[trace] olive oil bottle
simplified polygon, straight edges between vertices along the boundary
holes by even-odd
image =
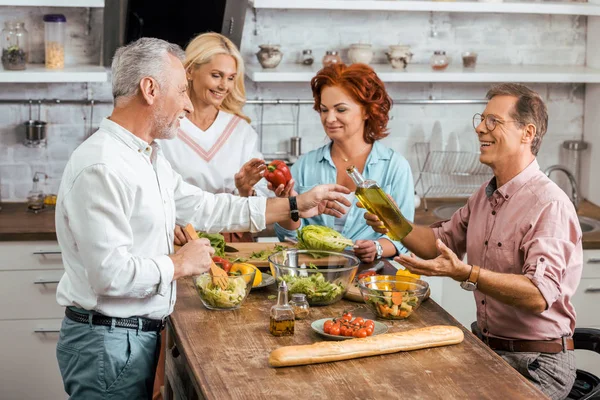
[[[361,173],[353,166],[347,167],[347,172],[354,182],[357,188],[355,192],[356,196],[362,204],[369,212],[378,216],[388,231],[387,235],[394,240],[400,241],[412,231],[412,227],[402,214],[400,210],[396,205],[379,186],[374,180],[365,180]]]
[[[285,281],[281,281],[278,288],[278,299],[277,304],[271,307],[270,314],[270,324],[269,329],[271,334],[275,336],[289,336],[294,334],[295,316],[292,306],[288,304],[288,289]]]

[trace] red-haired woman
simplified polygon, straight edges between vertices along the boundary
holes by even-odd
[[[355,165],[365,178],[377,181],[384,191],[392,196],[406,218],[412,221],[414,217],[414,184],[409,164],[403,156],[378,141],[388,135],[387,125],[392,102],[386,91],[383,83],[370,66],[362,64],[335,64],[319,71],[310,83],[315,101],[314,108],[319,114],[326,134],[331,142],[300,157],[291,169],[293,180],[285,187],[272,188],[279,197],[287,197],[302,193],[320,183],[338,183],[354,191],[356,187],[345,171],[348,166]],[[338,218],[328,215],[276,224],[275,229],[280,241],[287,237],[296,237],[296,230],[304,225],[321,225],[333,228],[354,241],[354,253],[365,263],[383,257],[391,257],[406,251],[402,244],[372,230],[365,222],[362,209],[351,207],[347,213]],[[348,198],[354,205],[357,201],[352,193]]]

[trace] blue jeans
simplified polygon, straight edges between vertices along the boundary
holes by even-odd
[[[151,399],[157,362],[160,348],[160,334],[156,332],[146,332],[134,329],[93,325],[76,322],[64,317],[57,346],[57,358],[66,393],[74,400],[137,399]]]

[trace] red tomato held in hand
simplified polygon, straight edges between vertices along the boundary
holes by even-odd
[[[292,179],[291,173],[286,163],[280,160],[274,160],[268,165],[266,170],[264,174],[264,178],[273,185],[273,189],[275,189],[281,185],[286,185]]]

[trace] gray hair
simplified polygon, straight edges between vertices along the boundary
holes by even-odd
[[[118,49],[115,54],[112,63],[112,92],[115,100],[120,97],[130,97],[138,93],[140,81],[145,77],[152,77],[157,81],[159,86],[167,82],[165,74],[168,63],[167,54],[171,54],[179,59],[183,62],[185,58],[185,53],[179,46],[157,38],[146,38],[144,37]]]

